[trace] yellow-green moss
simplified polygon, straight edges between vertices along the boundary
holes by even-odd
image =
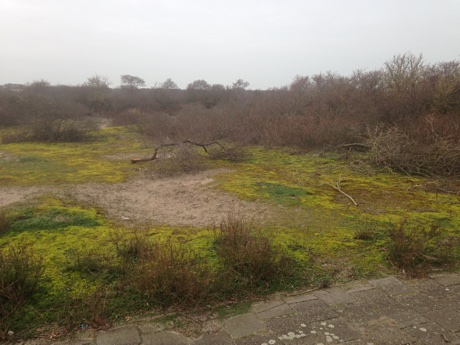
[[[283,150],[266,150],[259,148],[252,148],[252,160],[233,165],[232,171],[217,176],[221,189],[248,200],[262,200],[286,207],[285,211],[288,215],[279,220],[285,222],[270,233],[274,241],[288,249],[296,256],[313,256],[329,260],[334,258],[339,263],[344,256],[352,259],[345,262],[352,265],[359,274],[368,274],[383,269],[387,265],[384,247],[386,242],[366,244],[353,237],[359,227],[369,223],[379,231],[385,232],[391,224],[395,224],[405,219],[410,222],[428,223],[441,221],[444,231],[452,235],[460,235],[460,205],[456,195],[426,192],[423,186],[431,184],[427,178],[413,177],[382,171],[361,172],[354,168],[354,164],[341,159],[336,155],[310,153],[293,155]],[[343,191],[353,197],[359,207],[354,206],[349,199],[333,188],[339,180]],[[299,210],[290,216],[293,207]],[[302,219],[292,219],[300,214]]]
[[[129,164],[129,156],[147,155],[151,153],[151,149],[146,148],[138,134],[125,128],[117,127],[102,130],[94,133],[94,141],[79,143],[18,143],[1,145],[0,150],[6,154],[6,158],[0,161],[0,180],[3,185],[46,185],[64,183],[103,182],[110,183],[121,182],[134,173],[137,167]]]
[[[267,150],[256,147],[251,149],[251,159],[237,163],[212,161],[213,167],[224,167],[229,170],[218,175],[216,187],[246,200],[256,200],[274,204],[273,212],[279,212],[262,230],[263,234],[271,239],[277,248],[288,253],[298,264],[320,271],[311,275],[322,276],[326,272],[346,272],[349,279],[373,276],[392,269],[387,259],[388,228],[406,219],[409,223],[430,224],[434,222],[441,224],[444,232],[450,236],[460,236],[460,203],[457,195],[431,192],[429,179],[419,177],[415,178],[383,171],[359,172],[350,161],[342,160],[336,155],[310,153],[293,155],[283,150]],[[32,214],[38,220],[20,225],[13,225],[12,230],[0,235],[0,247],[25,242],[44,258],[47,289],[52,293],[58,294],[65,289],[72,296],[90,295],[100,287],[101,281],[87,279],[77,272],[64,271],[74,253],[94,251],[108,258],[116,256],[116,240],[122,236],[134,236],[136,232],[115,228],[94,209],[88,209],[51,197],[44,197],[38,204],[28,208],[9,211],[13,220]],[[35,144],[30,143],[2,145],[0,150],[7,153],[0,164],[0,180],[3,184],[18,185],[94,182],[120,182],[132,175],[139,168],[130,164],[128,156],[148,155],[151,151],[145,148],[136,132],[122,128],[112,128],[95,133],[97,140],[88,143],[70,144]],[[153,241],[164,241],[173,238],[208,259],[210,265],[218,267],[219,261],[214,250],[215,231],[209,228],[179,227],[164,226],[141,229]],[[367,240],[359,239],[356,233],[368,227],[376,235]],[[346,197],[333,188],[339,180],[342,189],[359,203],[357,207]]]

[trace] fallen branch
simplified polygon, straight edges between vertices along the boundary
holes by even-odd
[[[354,199],[348,194],[344,192],[341,188],[341,183],[344,179],[341,177],[337,182],[335,186],[331,183],[325,183],[325,184],[330,186],[348,198],[352,201],[355,206],[359,206],[358,205]]]
[[[366,151],[370,149],[370,146],[366,144],[360,143],[350,143],[346,144],[342,144],[337,146],[337,148],[341,148],[358,149],[364,151]]]
[[[211,146],[212,145],[218,145],[221,149],[225,150],[224,146],[218,142],[213,142],[205,144],[196,143],[190,140],[184,140],[176,143],[172,143],[162,144],[156,147],[154,147],[154,151],[152,156],[145,158],[135,158],[131,159],[131,163],[133,164],[143,162],[152,161],[156,159],[158,154],[159,150],[165,147],[171,147],[186,143],[197,146],[201,147],[206,152],[204,153],[209,153],[207,147]]]

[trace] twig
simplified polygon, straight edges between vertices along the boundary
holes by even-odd
[[[355,206],[358,206],[357,202],[348,194],[344,192],[341,188],[341,183],[344,179],[341,177],[337,182],[335,186],[331,183],[324,183],[330,186],[348,198],[352,201]]]

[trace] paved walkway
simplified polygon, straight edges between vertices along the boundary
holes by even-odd
[[[87,338],[82,333],[78,340],[56,343],[62,345],[67,344],[82,345],[86,344],[103,345],[225,345],[296,345],[300,344],[317,345],[339,344],[356,345],[425,344],[429,345],[446,344],[460,344],[460,274],[437,274],[430,278],[405,281],[394,277],[353,283],[347,285],[301,294],[278,297],[269,301],[253,305],[250,312],[220,321],[215,320],[203,320],[202,335],[197,338],[186,337],[156,324],[133,324],[94,334]]]

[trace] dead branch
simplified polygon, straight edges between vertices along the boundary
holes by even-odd
[[[156,159],[158,154],[159,150],[165,147],[171,147],[186,143],[197,146],[201,147],[206,152],[204,153],[209,153],[208,151],[208,147],[212,145],[218,145],[221,149],[225,150],[224,146],[218,142],[213,142],[205,144],[202,144],[194,142],[190,140],[185,140],[175,143],[170,143],[162,144],[156,147],[154,147],[154,151],[152,156],[145,158],[135,158],[131,159],[131,163],[133,164],[143,162],[152,161]]]
[[[325,184],[330,186],[348,198],[352,201],[355,206],[359,206],[358,205],[354,199],[348,194],[344,192],[341,188],[341,182],[345,180],[341,177],[340,178],[337,182],[335,186],[331,183],[325,183]]]
[[[337,146],[337,148],[344,148],[360,150],[365,151],[369,150],[371,148],[369,145],[361,143],[349,143],[347,144],[342,144]]]

